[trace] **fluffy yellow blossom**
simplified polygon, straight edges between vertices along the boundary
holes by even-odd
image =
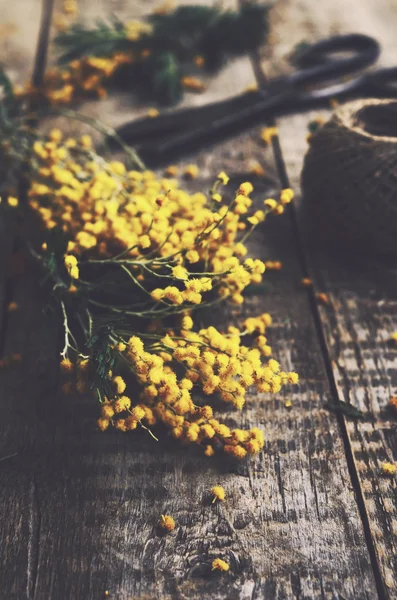
[[[165,169],[165,173],[167,176],[174,177],[178,174],[179,170],[179,168],[175,165],[170,165]]]
[[[212,562],[212,570],[218,570],[222,572],[227,572],[230,568],[229,564],[225,561],[219,558],[215,558]]]
[[[86,134],[82,136],[81,135],[80,142],[83,148],[85,148],[90,149],[92,146],[92,137]]]
[[[211,491],[214,497],[213,500],[214,503],[216,500],[223,501],[225,498],[225,491],[223,487],[218,485],[211,488]]]
[[[224,448],[224,452],[235,458],[239,459],[243,459],[247,454],[247,450],[245,448],[240,445],[225,445]]]
[[[88,233],[85,231],[81,231],[76,234],[76,241],[79,246],[83,249],[87,250],[92,248],[96,245],[97,241],[95,235]]]
[[[247,221],[251,224],[255,226],[264,221],[265,217],[265,213],[262,211],[256,211],[252,216],[247,218]]]
[[[120,413],[124,411],[129,409],[131,405],[131,401],[129,397],[127,396],[121,396],[121,397],[117,399],[114,403],[114,410],[116,413]],[[117,393],[121,393],[123,392],[119,392]]]
[[[169,515],[162,515],[161,517],[160,526],[167,531],[173,531],[175,528],[175,520]]]
[[[172,269],[172,274],[176,279],[180,279],[184,280],[188,279],[188,273],[187,269],[183,267],[178,265]]]
[[[185,315],[182,320],[182,327],[180,327],[184,330],[191,330],[193,327],[193,320],[190,316],[186,315]]]
[[[389,462],[385,462],[380,465],[382,473],[386,475],[391,476],[395,475],[397,470],[397,466],[394,464]]]
[[[114,423],[114,427],[120,431],[126,432],[128,430],[127,426],[126,419],[119,419]]]
[[[131,415],[133,419],[137,421],[141,421],[145,416],[146,415],[145,410],[142,406],[135,406],[131,411]]]
[[[210,457],[214,455],[215,453],[215,451],[213,447],[214,446],[208,445],[205,447],[204,454],[205,456]]]
[[[217,178],[223,185],[227,185],[228,183],[230,178],[228,176],[224,171],[222,171],[218,174]]]
[[[56,142],[60,142],[62,139],[63,135],[60,129],[56,128],[53,128],[49,133],[49,139]]]
[[[78,262],[76,257],[72,255],[65,255],[64,262],[66,268],[68,272],[72,279],[78,279],[79,277],[79,273]]]
[[[63,0],[63,10],[66,14],[75,16],[77,14],[78,10],[77,0]]]
[[[126,168],[124,164],[119,161],[113,161],[109,163],[109,167],[113,173],[117,175],[124,176],[126,173]]]
[[[152,31],[152,26],[148,23],[141,21],[135,20],[127,22],[124,26],[125,34],[127,39],[131,41],[135,41],[139,40],[142,36],[150,34]]]
[[[126,387],[125,381],[123,380],[121,376],[117,376],[113,378],[113,383],[114,383],[118,394],[122,394],[125,391]]]
[[[101,410],[101,414],[102,418],[106,419],[110,419],[114,416],[115,412],[115,410],[111,403],[107,402],[102,405]]]
[[[110,420],[106,418],[99,418],[97,421],[98,428],[102,431],[104,431],[108,428],[110,424]]]
[[[152,300],[159,301],[163,298],[164,298],[164,292],[166,291],[160,288],[155,288],[151,293]]]
[[[185,76],[181,78],[181,83],[184,88],[195,92],[200,92],[200,93],[205,91],[205,86],[203,82],[199,79],[195,77],[189,76]]]
[[[302,286],[307,287],[311,287],[313,284],[312,280],[309,278],[302,278],[301,282]]]
[[[392,332],[391,339],[392,341],[396,341],[397,343],[397,331],[393,333]]]
[[[281,204],[285,205],[290,203],[294,197],[294,193],[292,189],[288,188],[282,190],[280,196],[280,200]]]
[[[192,264],[199,262],[200,258],[200,257],[199,253],[195,250],[189,250],[186,254],[186,258],[189,263]]]
[[[260,137],[262,141],[263,141],[265,145],[269,145],[272,141],[273,137],[275,137],[278,135],[278,131],[277,127],[267,127],[263,128],[260,134]]]
[[[55,15],[54,14],[53,22],[54,26],[58,31],[63,32],[67,30],[69,26],[69,22],[68,18],[61,14]],[[22,87],[22,92],[24,92],[24,90]]]
[[[74,365],[70,359],[66,358],[64,358],[61,362],[60,364],[60,368],[62,373],[69,373],[73,371],[74,367]]]
[[[277,201],[271,198],[267,198],[269,199],[265,199],[264,202],[265,206],[269,208],[270,210],[274,210],[277,206]]]
[[[253,190],[254,189],[251,183],[249,182],[245,182],[241,184],[238,191],[240,192],[238,193],[244,196],[248,196]]]
[[[19,199],[13,196],[9,196],[7,200],[8,205],[13,208],[18,206],[19,204]]]
[[[265,265],[267,270],[271,270],[278,271],[282,269],[282,263],[279,261],[266,261]]]
[[[158,109],[154,108],[149,108],[146,113],[147,116],[152,118],[156,118],[159,114],[159,113]]]
[[[150,247],[151,245],[151,241],[149,236],[147,235],[142,235],[138,240],[139,246],[144,249],[146,249]]]
[[[184,170],[184,174],[187,178],[191,179],[195,179],[198,175],[199,173],[199,169],[197,165],[193,164],[190,164],[186,166]]]

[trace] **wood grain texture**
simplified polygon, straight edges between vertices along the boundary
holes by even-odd
[[[160,444],[141,434],[131,436],[95,433],[93,426],[94,410],[77,400],[50,398],[55,409],[48,411],[49,377],[55,357],[49,318],[36,312],[34,319],[27,306],[12,327],[12,348],[25,347],[24,378],[18,385],[15,373],[4,373],[7,397],[17,407],[23,398],[31,403],[19,416],[18,456],[1,465],[0,504],[12,528],[9,536],[12,553],[7,552],[7,565],[17,580],[3,578],[9,598],[21,598],[27,585],[33,598],[98,598],[108,589],[116,598],[338,598],[374,598],[376,593],[369,559],[336,421],[321,405],[329,392],[305,291],[299,287],[298,268],[291,246],[285,243],[290,231],[287,220],[276,219],[265,228],[266,247],[260,239],[256,251],[284,260],[284,272],[268,276],[269,293],[250,302],[247,314],[269,309],[276,321],[270,336],[275,354],[286,368],[295,368],[301,373],[303,384],[292,395],[293,409],[284,407],[284,398],[251,397],[247,411],[225,414],[228,423],[263,427],[267,441],[264,453],[249,462],[236,464],[222,459],[212,461],[162,439]],[[211,575],[211,559],[219,555],[231,563],[231,574],[221,578]],[[172,514],[177,521],[176,533],[163,537],[156,526],[163,513]],[[209,488],[219,482],[227,489],[228,499],[223,505],[212,505],[209,499]],[[29,309],[37,311],[32,301]]]
[[[397,347],[389,341],[391,334],[397,330],[397,297],[395,288],[396,274],[381,267],[350,263],[348,266],[330,265],[329,261],[326,269],[320,264],[315,266],[319,284],[330,296],[330,305],[321,309],[321,317],[325,328],[336,385],[340,398],[363,411],[366,416],[364,422],[347,422],[347,430],[359,477],[382,576],[386,586],[388,597],[397,598],[397,518],[397,487],[395,477],[388,477],[382,474],[381,463],[397,461],[397,414],[387,407],[390,397],[395,394],[397,386]],[[384,285],[387,278],[389,285]]]
[[[221,459],[209,460],[166,439],[157,444],[142,432],[132,435],[96,433],[93,424],[96,407],[80,398],[63,399],[56,396],[56,326],[53,318],[40,312],[35,273],[26,275],[11,291],[22,308],[8,318],[4,353],[23,351],[23,369],[0,372],[2,418],[1,422],[0,457],[16,452],[17,456],[0,463],[0,529],[6,542],[0,548],[0,575],[3,596],[13,600],[59,598],[102,599],[106,589],[113,598],[146,600],[167,598],[272,599],[376,598],[375,582],[336,418],[322,407],[330,392],[307,294],[300,286],[300,270],[287,217],[268,221],[254,243],[256,256],[283,260],[284,271],[267,275],[268,294],[249,300],[246,315],[269,310],[275,319],[270,335],[275,356],[286,369],[297,369],[303,381],[300,387],[276,398],[252,397],[243,413],[224,413],[229,423],[263,427],[267,441],[264,451],[250,462],[234,463]],[[251,158],[263,159],[263,149],[256,146],[256,132],[198,156],[202,176],[199,184],[205,189],[221,167],[243,179]],[[234,94],[254,79],[248,61],[238,61],[212,83],[206,95],[188,97],[186,102],[203,102]],[[84,109],[115,121],[138,113],[128,104],[124,115],[115,114],[120,97]],[[161,514],[172,514],[178,523],[174,534],[162,536],[157,526]],[[228,501],[214,506],[209,500],[209,488],[219,482],[227,489]],[[211,572],[211,560],[218,555],[231,563],[230,573],[221,577]],[[92,14],[106,5],[87,0],[81,6]],[[258,202],[269,192],[267,183],[256,182]],[[109,6],[121,15],[127,3],[112,1]],[[286,397],[294,399],[291,410],[283,406]],[[232,313],[230,320],[242,318]]]
[[[389,342],[391,333],[397,329],[396,304],[396,270],[374,261],[354,257],[349,253],[338,257],[312,246],[309,256],[309,263],[315,277],[316,289],[327,293],[330,299],[329,306],[319,306],[319,313],[326,340],[333,377],[339,399],[343,400],[364,411],[368,417],[363,421],[345,421],[346,432],[360,484],[366,518],[368,522],[375,550],[378,570],[382,580],[384,597],[397,598],[396,526],[397,506],[396,480],[381,474],[381,462],[397,460],[396,416],[386,408],[389,399],[397,390],[397,348]],[[339,1],[316,4],[308,0],[297,2],[282,0],[273,14],[273,31],[276,43],[266,61],[266,68],[271,71],[293,45],[304,39],[320,38],[332,34],[356,31],[375,36],[381,42],[383,50],[380,61],[383,66],[395,65],[396,45],[397,7],[393,1],[369,2],[352,1],[347,4]],[[289,117],[280,122],[280,135],[289,173],[297,187],[307,144],[305,140],[307,123],[314,114]],[[302,222],[302,240],[308,234]]]

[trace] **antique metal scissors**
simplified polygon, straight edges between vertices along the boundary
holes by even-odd
[[[380,47],[377,41],[371,37],[360,34],[349,34],[329,38],[305,47],[295,58],[294,62],[298,69],[291,74],[270,80],[256,91],[242,94],[227,100],[193,108],[181,109],[166,113],[160,117],[139,119],[121,126],[117,132],[126,143],[134,145],[147,166],[153,167],[166,164],[206,145],[233,136],[247,128],[280,115],[314,109],[328,104],[331,98],[342,100],[353,97],[395,97],[397,93],[397,67],[386,68],[360,74],[349,79],[356,72],[375,63],[380,53]]]

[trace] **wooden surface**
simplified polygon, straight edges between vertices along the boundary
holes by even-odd
[[[244,463],[206,459],[167,440],[158,444],[143,434],[96,433],[93,423],[96,408],[78,399],[66,400],[55,395],[55,321],[39,311],[38,286],[33,272],[21,277],[5,278],[12,243],[4,230],[1,236],[0,304],[3,308],[13,298],[22,306],[17,313],[4,313],[0,324],[3,354],[22,352],[23,366],[0,372],[0,458],[17,454],[0,462],[0,565],[1,597],[14,600],[81,599],[115,598],[120,599],[206,598],[233,599],[350,599],[397,598],[396,573],[396,480],[380,476],[380,461],[397,459],[397,443],[394,425],[385,409],[389,396],[396,391],[397,349],[387,342],[397,327],[395,272],[375,263],[340,261],[313,250],[305,252],[318,291],[328,292],[331,304],[318,308],[311,293],[300,286],[304,266],[301,257],[307,241],[302,227],[297,237],[291,214],[269,220],[252,244],[255,255],[283,261],[283,271],[266,275],[267,294],[250,299],[245,314],[268,310],[275,320],[270,337],[275,356],[285,368],[299,371],[302,383],[297,391],[273,398],[253,396],[242,414],[229,414],[230,423],[262,427],[267,442],[261,455]],[[392,0],[350,1],[279,0],[271,11],[272,45],[264,51],[263,68],[268,75],[287,68],[284,58],[296,42],[352,29],[376,35],[385,46],[385,65],[391,62],[396,43],[397,11]],[[245,177],[250,160],[257,158],[268,167],[269,179],[255,184],[258,200],[277,185],[270,151],[258,145],[258,129],[194,158],[202,166],[200,184],[205,188],[221,167],[234,176],[233,184]],[[23,11],[26,1],[14,0],[10,19],[20,28],[0,46],[0,57],[11,56],[14,80],[24,77],[35,46],[25,32],[38,30],[38,11]],[[294,187],[298,189],[309,115],[286,118],[280,123],[281,142]],[[239,60],[210,83],[206,95],[188,97],[187,104],[201,103],[233,94],[255,81],[248,59]],[[145,108],[130,107],[128,98],[114,97],[102,103],[88,103],[83,109],[115,125]],[[109,11],[134,17],[137,2],[86,0],[80,4],[87,19]],[[325,402],[338,398],[352,403],[370,415],[363,421],[346,420],[325,409]],[[161,537],[156,525],[162,513],[173,514],[178,526],[173,534]],[[218,482],[226,488],[229,500],[220,506],[208,503],[208,490]],[[231,563],[230,573],[221,576],[211,573],[211,560],[218,555]],[[4,0],[0,1],[0,16],[6,13]],[[285,408],[285,399],[293,399],[292,409]]]

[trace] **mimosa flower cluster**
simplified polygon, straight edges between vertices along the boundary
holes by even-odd
[[[230,180],[224,172],[219,173],[209,193],[191,193],[181,188],[178,180],[135,168],[129,170],[122,162],[106,160],[95,152],[89,135],[79,139],[65,138],[57,128],[45,139],[37,139],[33,145],[32,170],[27,209],[29,223],[36,223],[44,242],[31,250],[46,271],[63,324],[63,344],[61,367],[63,392],[94,392],[101,405],[98,427],[103,431],[111,427],[123,432],[144,428],[152,434],[164,425],[173,437],[185,444],[197,444],[208,457],[219,451],[240,459],[259,452],[264,446],[263,432],[257,428],[246,430],[228,427],[214,415],[214,406],[220,401],[241,411],[245,406],[250,388],[262,393],[279,393],[284,385],[299,383],[297,373],[284,371],[272,357],[266,334],[272,322],[269,314],[246,318],[238,328],[234,323],[221,332],[214,326],[197,325],[196,313],[201,310],[200,323],[207,315],[201,309],[227,302],[236,306],[243,304],[246,287],[261,282],[265,267],[263,261],[248,256],[246,241],[251,232],[271,214],[281,214],[293,197],[292,190],[281,190],[278,199],[264,198],[261,210],[253,210],[252,183],[243,182],[231,196],[224,191]],[[19,210],[18,203],[6,203],[7,211]]]
[[[121,21],[116,17],[90,25],[71,21],[77,14],[76,0],[64,0],[63,13],[55,16],[54,24],[58,31],[54,43],[58,58],[58,66],[48,72],[41,90],[34,90],[29,86],[15,90],[21,95],[39,94],[41,101],[45,99],[52,105],[67,104],[88,97],[105,97],[108,89],[116,87],[133,91],[145,100],[161,105],[175,104],[181,100],[185,90],[201,92],[206,88],[201,75],[212,75],[218,71],[232,58],[251,52],[260,47],[266,37],[268,7],[258,4],[244,3],[238,11],[225,10],[218,6],[207,6],[200,4],[181,5],[175,8],[163,6],[141,20]]]

